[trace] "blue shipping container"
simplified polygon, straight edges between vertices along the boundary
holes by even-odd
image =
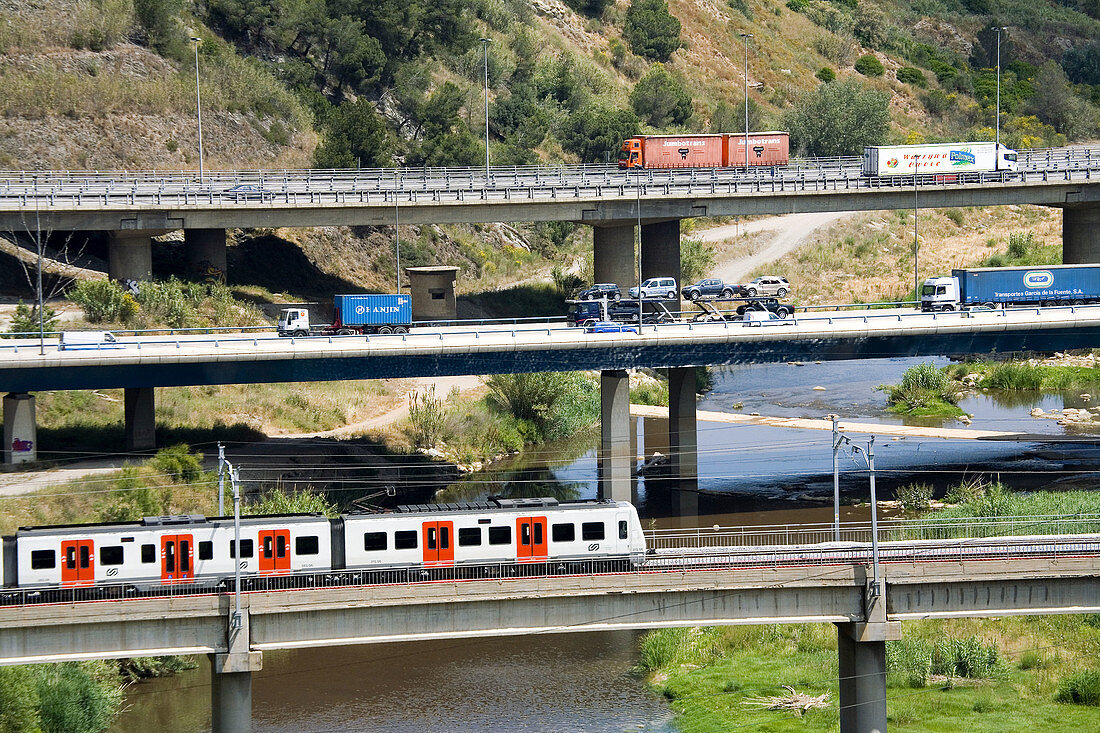
[[[989,268],[962,270],[953,270],[952,275],[958,278],[962,303],[968,305],[984,303],[1026,303],[1051,301],[1058,302],[1088,301],[1100,299],[1100,265],[1054,265],[1052,266]]]
[[[348,326],[381,325],[409,325],[412,320],[410,295],[377,294],[361,295],[334,295],[334,317],[339,322]]]

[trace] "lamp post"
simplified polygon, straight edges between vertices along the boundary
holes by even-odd
[[[872,571],[871,597],[878,597],[881,592],[879,565],[879,554],[877,516],[877,499],[874,457],[874,435],[871,435],[866,451],[853,443],[851,447],[854,452],[861,453],[867,462],[870,480],[871,519],[872,545]]]
[[[1000,144],[999,140],[1000,134],[1000,93],[1001,71],[1000,51],[1002,31],[1007,32],[1008,27],[995,27],[997,38],[996,80],[996,118],[995,122],[996,138],[996,149],[999,162],[1000,150]]]
[[[191,37],[190,40],[194,43],[195,55],[196,100],[197,104],[198,137],[199,151],[199,164],[200,184],[204,177],[203,154],[203,142],[201,112],[201,97],[199,81],[199,61],[198,48],[203,39],[196,37]]]
[[[490,163],[489,142],[489,123],[488,100],[488,47],[491,42],[490,38],[483,37],[479,39],[483,46],[484,54],[484,102],[485,124],[485,159],[486,185],[488,183]]]
[[[744,110],[745,116],[744,131],[745,163],[746,173],[748,172],[749,162],[748,144],[749,132],[749,72],[748,61],[749,55],[748,51],[749,43],[749,39],[754,38],[753,34],[745,33],[740,33],[740,37],[744,40],[745,50],[745,68],[744,77],[745,81],[744,92]]]
[[[833,471],[834,487],[834,541],[840,542],[839,509],[839,451],[841,446],[847,439],[839,433],[839,417],[835,414],[829,414],[832,424]]]
[[[919,244],[918,231],[919,206],[918,199],[918,187],[919,154],[914,154],[914,258],[914,297],[917,302],[917,308],[920,309],[920,287],[918,271]]]

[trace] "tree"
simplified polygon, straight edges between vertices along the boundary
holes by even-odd
[[[815,77],[825,84],[836,80],[836,74],[830,67],[822,67],[816,72]]]
[[[927,80],[923,72],[916,67],[906,66],[898,69],[896,73],[896,77],[899,82],[910,84],[923,88],[927,86]]]
[[[692,115],[692,102],[690,94],[683,88],[683,80],[676,74],[670,73],[663,65],[658,63],[636,84],[630,96],[631,105],[639,117],[649,125],[659,128],[684,124]]]
[[[665,0],[633,0],[627,12],[623,34],[634,53],[654,61],[666,62],[681,45],[680,35],[681,25],[679,20],[670,14]]]
[[[1034,81],[1034,92],[1028,103],[1029,110],[1043,122],[1051,125],[1070,139],[1078,139],[1095,133],[1096,119],[1096,109],[1075,95],[1061,67],[1053,61],[1048,61],[1040,67]]]
[[[586,107],[569,117],[560,131],[561,141],[564,149],[579,156],[582,163],[603,163],[608,155],[615,160],[624,140],[638,134],[639,120],[632,111],[599,106],[598,104]]]
[[[744,102],[732,105],[725,102],[719,102],[716,106],[709,125],[709,131],[713,133],[730,132],[745,132],[745,117]],[[749,122],[750,131],[760,129],[763,121],[763,113],[755,99],[750,98],[748,102]]]
[[[1062,56],[1062,65],[1068,78],[1075,83],[1095,85],[1100,85],[1100,41],[1094,41],[1088,44],[1076,46],[1069,49]]]
[[[614,0],[566,0],[567,5],[577,12],[595,18],[601,17],[608,6],[612,4]]]
[[[385,167],[391,165],[394,146],[391,134],[372,104],[363,97],[354,102],[342,104],[332,111],[329,122],[324,131],[324,142],[315,150],[314,165],[319,168]]]
[[[884,141],[889,125],[889,94],[871,89],[854,79],[848,79],[818,86],[816,90],[805,95],[784,117],[794,145],[809,155],[820,156],[859,155],[865,146],[879,144]]]
[[[885,70],[883,65],[874,54],[866,54],[858,58],[854,66],[855,70],[862,75],[868,76],[879,77],[883,75]]]

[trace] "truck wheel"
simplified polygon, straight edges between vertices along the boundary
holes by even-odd
[[[298,337],[304,337],[309,336],[307,332],[303,330],[298,330],[293,333],[293,336]]]
[[[779,288],[777,291],[777,297],[780,298],[786,297],[787,293],[788,295],[788,290],[785,288]]]
[[[345,336],[353,334],[353,330],[344,328],[337,331],[337,335]]]
[[[378,330],[378,334],[391,334],[394,330],[389,326],[381,326]]]
[[[721,297],[725,299],[729,299],[733,297],[734,294],[732,289],[726,288],[721,291]]]
[[[408,328],[401,326],[397,326],[392,330],[396,334],[404,334],[408,333]]]
[[[616,302],[620,301],[622,297],[621,292],[615,292],[613,295],[613,300]]]
[[[789,315],[789,311],[784,308],[778,308],[775,312],[778,317],[782,319],[786,319]]]
[[[991,302],[983,303],[984,307],[985,307],[991,310],[995,310],[997,307],[995,303]]]
[[[701,296],[701,292],[694,290],[688,293],[689,300],[693,301],[698,300]]]
[[[942,306],[941,310],[944,312],[951,312],[955,310],[953,305],[947,304],[946,304]]]

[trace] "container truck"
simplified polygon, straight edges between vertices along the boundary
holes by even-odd
[[[953,270],[950,277],[930,278],[921,286],[921,311],[952,311],[976,306],[995,307],[1007,307],[1015,305],[1077,305],[1100,302],[1100,265],[1054,265],[1050,266],[960,269]]]
[[[407,333],[411,326],[411,303],[409,295],[374,294],[334,295],[333,323],[311,323],[308,308],[292,307],[281,310],[277,327],[279,336],[341,335]]]
[[[620,151],[619,168],[646,168],[650,169],[740,167],[745,167],[746,135],[734,133],[659,135],[640,135],[625,140]],[[748,134],[747,141],[749,151],[748,162],[749,167],[786,165],[789,161],[789,135],[785,132],[759,132]]]
[[[1017,152],[995,142],[961,142],[955,143],[865,147],[863,158],[863,174],[867,176],[886,176],[922,174],[955,174],[973,172],[1018,171]]]

